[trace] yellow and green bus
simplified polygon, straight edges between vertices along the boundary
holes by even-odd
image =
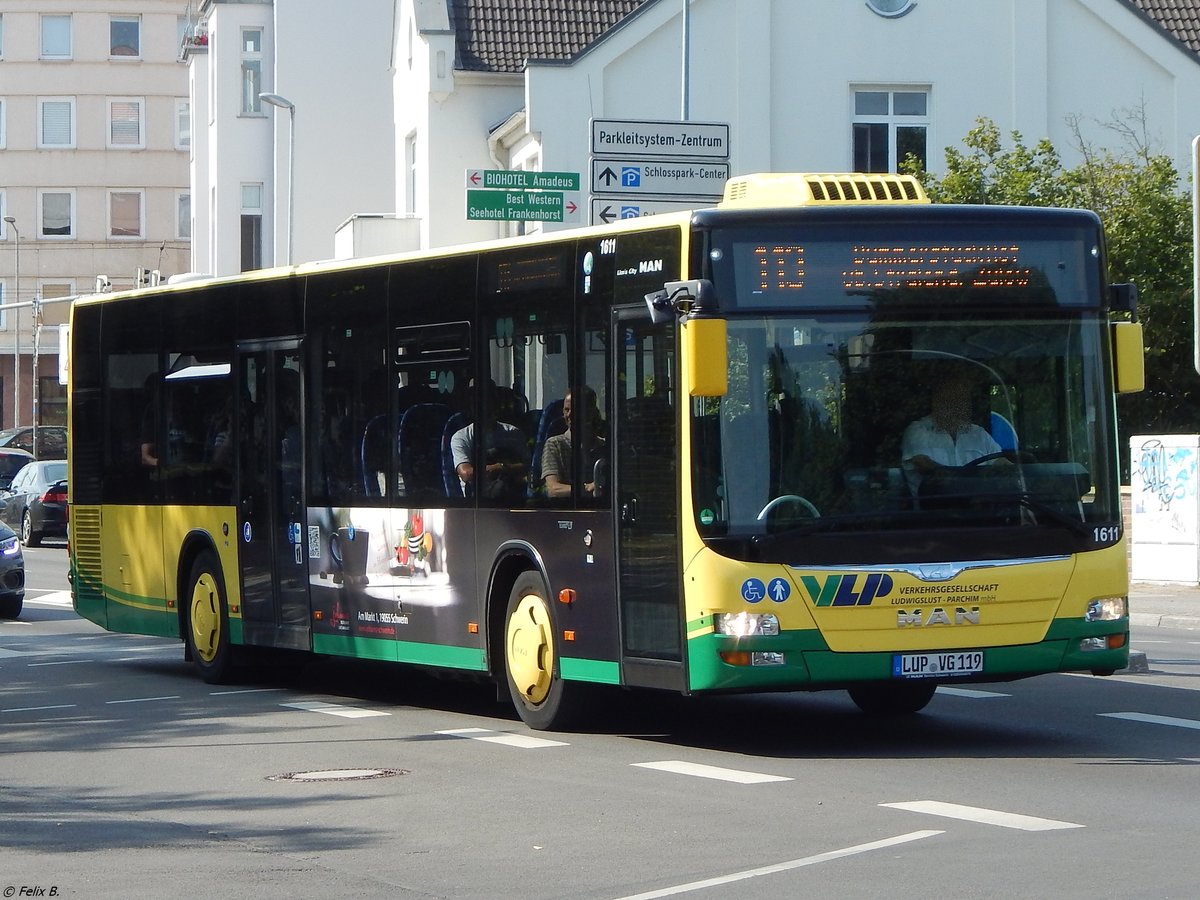
[[[76,611],[109,630],[179,638],[204,680],[228,680],[236,656],[264,647],[401,663],[495,680],[531,728],[562,728],[585,708],[579,694],[592,684],[696,693],[844,689],[867,712],[919,711],[940,684],[995,682],[1066,670],[1108,674],[1128,664],[1127,572],[1118,477],[1115,394],[1141,389],[1143,355],[1132,286],[1108,284],[1101,224],[1090,211],[933,205],[909,176],[771,174],[733,178],[716,208],[428,252],[312,264],[79,299],[70,327],[70,554]],[[915,429],[936,424],[931,395],[950,382],[963,385],[952,446],[969,434],[976,451],[951,460],[913,444]]]

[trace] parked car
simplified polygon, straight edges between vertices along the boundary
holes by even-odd
[[[34,460],[31,453],[15,448],[6,448],[0,447],[0,490],[8,488],[16,474],[26,465]]]
[[[65,426],[42,425],[38,427],[38,457],[45,459],[61,459],[67,456],[67,430]],[[33,453],[33,426],[23,426],[0,430],[0,447],[13,447]]]
[[[7,490],[0,492],[0,500],[4,504],[0,516],[6,524],[16,529],[23,545],[37,547],[46,535],[67,535],[67,460],[54,460],[39,460],[27,463],[17,474]]]
[[[8,526],[0,523],[0,619],[15,619],[21,615],[25,590],[25,577],[23,555],[18,537]]]

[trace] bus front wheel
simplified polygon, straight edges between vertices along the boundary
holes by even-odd
[[[923,682],[909,682],[907,683],[886,683],[863,685],[848,689],[851,698],[861,711],[870,715],[900,715],[913,714],[923,709],[933,698],[937,685]]]
[[[232,670],[232,649],[230,642],[227,605],[224,594],[224,583],[216,556],[210,551],[203,551],[193,562],[188,582],[187,604],[188,616],[186,634],[189,654],[201,678],[207,683],[221,683],[227,680]]]
[[[548,593],[539,574],[528,570],[517,578],[510,594],[505,622],[504,651],[506,678],[512,701],[522,720],[530,727],[537,730],[562,729],[572,717],[571,686],[563,682],[558,673],[558,647]]]

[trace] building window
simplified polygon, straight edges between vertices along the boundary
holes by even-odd
[[[191,134],[190,101],[186,98],[176,98],[175,103],[175,148],[181,150],[188,150],[191,146]]]
[[[0,190],[0,240],[3,240],[7,238],[7,222],[5,222],[3,217],[7,214],[6,209],[5,194],[3,190]]]
[[[416,215],[416,193],[418,180],[417,163],[418,146],[417,133],[413,132],[406,137],[405,144],[405,165],[406,169],[405,190],[405,212],[409,215]]]
[[[5,149],[6,145],[6,105],[4,99],[0,97],[0,149]]]
[[[41,31],[41,58],[46,60],[55,59],[70,59],[72,55],[72,21],[70,15],[42,15],[40,19]]]
[[[74,191],[52,190],[44,190],[38,192],[39,220],[38,234],[42,238],[75,238],[74,224],[76,199]]]
[[[916,158],[922,169],[926,168],[929,121],[929,89],[913,89],[861,88],[853,91],[853,168],[859,172],[895,172],[902,161],[911,155]]]
[[[143,193],[139,191],[109,191],[109,238],[140,238],[144,235],[143,216]]]
[[[75,97],[60,97],[58,98],[39,98],[38,145],[39,149],[69,149],[75,146],[75,131],[74,127],[75,109]]]
[[[261,102],[258,95],[262,90],[262,29],[242,29],[242,53],[241,66],[242,100],[241,113],[246,114],[261,114]]]
[[[248,271],[262,268],[263,263],[262,246],[263,205],[262,200],[263,186],[260,182],[255,184],[243,184],[241,190],[242,197],[241,228],[241,271]]]
[[[176,210],[176,237],[180,240],[191,240],[192,229],[190,192],[177,192],[175,204]]]
[[[141,57],[140,46],[140,16],[111,16],[110,21],[110,57],[119,58],[137,58]]]
[[[0,59],[2,59],[4,54],[4,18],[2,13],[0,13]]]
[[[109,116],[108,147],[122,149],[142,149],[145,145],[145,140],[143,120],[144,98],[110,98],[108,104]]]
[[[0,281],[0,329],[7,329],[7,316],[4,306],[8,301],[6,291],[6,282]],[[15,302],[15,292],[13,302]]]

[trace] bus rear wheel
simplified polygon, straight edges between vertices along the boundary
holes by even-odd
[[[218,559],[211,551],[203,551],[193,562],[188,581],[186,637],[190,656],[201,678],[208,683],[222,683],[228,679],[232,671],[232,649],[230,642],[227,605],[224,593],[224,583]]]
[[[887,683],[863,685],[848,689],[851,698],[861,711],[869,715],[902,715],[913,714],[923,709],[933,698],[937,685],[923,682],[910,682],[908,683]]]
[[[517,579],[510,594],[505,622],[504,647],[506,678],[513,704],[521,718],[530,727],[537,730],[561,729],[575,716],[572,702],[573,686],[563,682],[558,671],[558,647],[548,593],[539,574],[529,571],[521,574]]]

